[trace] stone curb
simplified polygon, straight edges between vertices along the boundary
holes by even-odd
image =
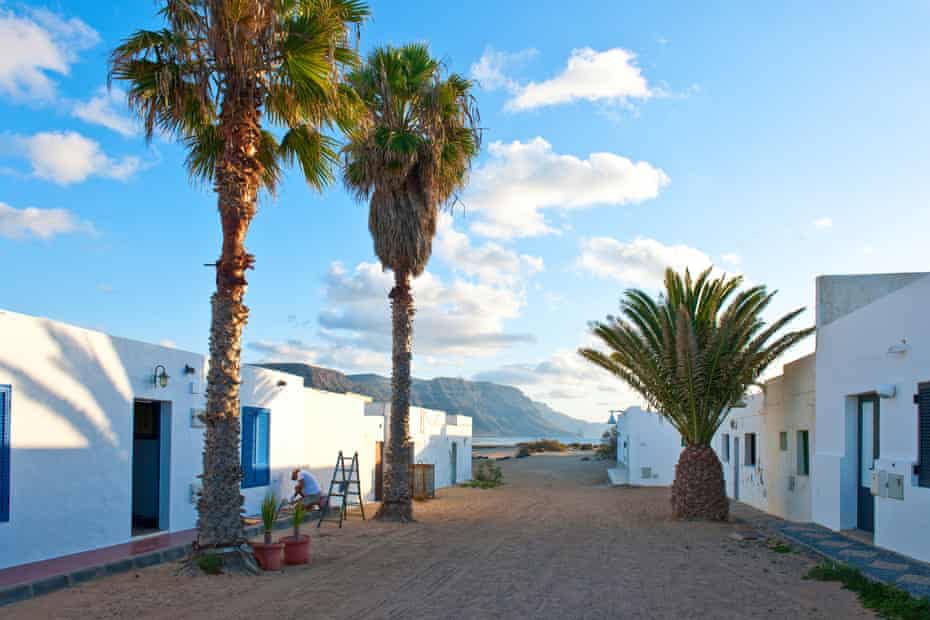
[[[83,584],[101,577],[111,576],[164,563],[176,562],[190,555],[193,546],[188,543],[134,556],[124,559],[49,577],[42,578],[32,582],[0,589],[0,607],[24,601],[66,588]],[[260,536],[264,530],[260,524],[245,527],[245,533],[248,538]],[[289,519],[276,522],[274,531],[292,528],[292,524]],[[319,519],[319,511],[308,513],[305,523]]]
[[[927,599],[928,597],[925,590],[906,583],[881,578],[870,571],[847,559],[837,557],[789,532],[760,521],[756,522],[742,517],[732,517],[733,521],[745,524],[759,532],[771,536],[785,539],[830,562],[847,566],[857,569],[863,577],[873,582],[893,586],[917,598]],[[876,552],[885,551],[876,547]],[[911,564],[918,561],[910,560]]]

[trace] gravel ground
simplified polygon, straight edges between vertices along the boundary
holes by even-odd
[[[330,524],[312,532],[312,564],[258,577],[184,577],[171,564],[100,580],[0,610],[4,620],[19,618],[401,618],[871,618],[850,593],[835,584],[805,581],[800,578],[816,560],[800,552],[780,554],[770,550],[763,541],[737,541],[730,537],[738,525],[676,522],[669,518],[668,489],[607,488],[604,463],[583,461],[575,454],[538,456],[501,462],[507,485],[493,490],[458,488],[441,490],[437,500],[416,504],[417,523],[405,525],[352,521],[341,531]]]

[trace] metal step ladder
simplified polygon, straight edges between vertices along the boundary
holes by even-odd
[[[358,506],[362,519],[366,521],[360,483],[360,477],[358,457],[359,453],[355,452],[347,468],[347,460],[340,449],[329,488],[328,497],[326,508],[322,511],[317,525],[318,529],[324,521],[336,521],[336,517],[328,518],[333,497],[341,498],[338,514],[338,522],[340,528],[349,515],[348,508]],[[355,498],[355,501],[350,501],[350,498]]]

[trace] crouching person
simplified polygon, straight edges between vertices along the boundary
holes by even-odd
[[[298,468],[292,471],[291,479],[296,482],[292,501],[302,501],[308,510],[312,510],[315,507],[323,508],[323,501],[321,497],[321,488],[316,478],[309,471]]]

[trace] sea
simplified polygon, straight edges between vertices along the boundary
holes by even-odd
[[[565,435],[567,436],[551,435],[546,436],[474,436],[472,441],[475,448],[501,447],[513,447],[520,443],[526,443],[544,439],[552,439],[557,440],[565,444],[576,443],[588,443],[597,444],[601,442],[601,437],[591,438],[584,438],[577,436]]]

